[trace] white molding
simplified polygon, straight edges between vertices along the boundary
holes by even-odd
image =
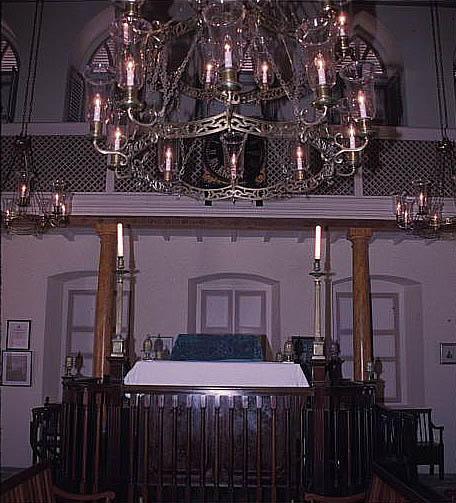
[[[187,198],[180,198],[158,194],[126,193],[78,193],[73,195],[72,208],[72,214],[82,216],[103,216],[146,217],[163,216],[186,217],[244,217],[267,218],[307,218],[317,219],[321,218],[342,219],[370,219],[393,220],[391,197],[316,196],[298,197],[285,200],[272,200],[264,201],[262,207],[257,207],[251,201],[238,201],[234,204],[230,201],[221,201],[213,202],[212,206],[205,206],[202,202]]]

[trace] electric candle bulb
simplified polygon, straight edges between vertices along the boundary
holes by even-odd
[[[120,150],[121,131],[118,127],[115,132],[114,139],[114,150],[116,151]]]
[[[123,39],[125,44],[128,44],[129,42],[129,26],[127,22],[124,22],[123,25]]]
[[[317,71],[318,75],[318,81],[319,85],[326,85],[326,79],[324,61],[321,57],[316,60]]]
[[[205,82],[206,84],[210,84],[212,79],[212,64],[208,63],[206,67],[206,73]]]
[[[101,115],[101,99],[99,94],[98,93],[95,97],[94,102],[94,112],[93,121],[100,121]]]
[[[236,156],[234,153],[231,158],[231,177],[234,178],[236,177]]]
[[[297,150],[297,169],[299,170],[303,170],[303,152],[301,147],[298,147]]]
[[[360,114],[361,119],[363,119],[367,118],[367,114],[365,98],[364,94],[360,91],[358,94],[358,99]]]
[[[166,151],[165,170],[167,171],[171,171],[171,167],[172,153],[170,148],[169,147]]]
[[[126,68],[127,76],[127,86],[133,86],[134,84],[134,77],[135,65],[134,61],[130,59],[131,60],[128,60]]]
[[[339,35],[341,36],[345,36],[346,34],[345,26],[346,22],[346,18],[345,14],[341,13],[339,17]]]
[[[233,64],[232,63],[232,54],[231,47],[229,43],[226,43],[224,49],[225,49],[224,58],[225,68],[232,68]]]
[[[265,63],[263,63],[262,68],[262,82],[263,84],[267,84],[268,82],[268,65]]]
[[[355,149],[356,147],[356,142],[355,131],[353,125],[350,125],[349,134],[350,149]]]
[[[316,260],[320,260],[321,254],[321,226],[317,225],[315,229],[315,242],[314,259]]]
[[[123,227],[122,223],[118,223],[117,226],[117,256],[119,257],[123,257],[124,252],[123,251]]]

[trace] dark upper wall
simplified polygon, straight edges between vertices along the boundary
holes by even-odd
[[[402,125],[410,127],[439,127],[431,26],[429,7],[423,6],[426,2],[417,2],[417,6],[399,6],[383,2],[373,6],[371,1],[366,9],[360,8],[362,2],[353,2],[354,25],[358,31],[369,37],[386,64],[390,75],[399,74],[401,83],[403,111]],[[44,4],[43,28],[36,86],[34,111],[32,120],[38,122],[59,122],[63,120],[64,114],[68,72],[71,64],[82,69],[88,55],[107,34],[107,30],[114,11],[111,2],[95,0],[86,1],[74,0],[46,0]],[[13,33],[21,63],[21,69],[16,114],[16,120],[20,120],[35,2],[22,0],[2,2],[2,29],[6,26]],[[448,1],[448,6],[441,7],[440,16],[450,127],[455,127],[455,94],[452,73],[453,55],[455,48],[456,5]],[[161,13],[168,0],[161,0],[160,7]]]

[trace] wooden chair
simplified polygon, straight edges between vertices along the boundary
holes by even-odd
[[[114,492],[108,491],[87,495],[70,493],[54,486],[52,480],[52,476],[50,467],[48,463],[42,463],[26,469],[10,477],[3,482],[0,492],[2,503],[47,503],[70,502],[81,502],[96,501],[106,503],[110,503],[114,500],[115,496]]]
[[[416,428],[416,440],[411,457],[412,462],[416,465],[430,465],[430,474],[434,475],[434,465],[439,465],[439,478],[444,479],[444,452],[443,435],[444,427],[434,425],[431,418],[432,408],[406,408],[408,409],[400,409],[405,413],[413,415]]]

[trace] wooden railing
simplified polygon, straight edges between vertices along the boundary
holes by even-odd
[[[92,379],[65,379],[61,422],[62,428],[61,461],[58,467],[58,483],[71,491],[94,492],[107,489],[114,490],[121,501],[138,502],[159,501],[303,501],[305,492],[311,491],[329,495],[348,495],[365,489],[369,481],[373,451],[374,411],[374,391],[372,386],[352,383],[339,386],[324,386],[309,388],[229,388],[137,387],[105,383]]]

